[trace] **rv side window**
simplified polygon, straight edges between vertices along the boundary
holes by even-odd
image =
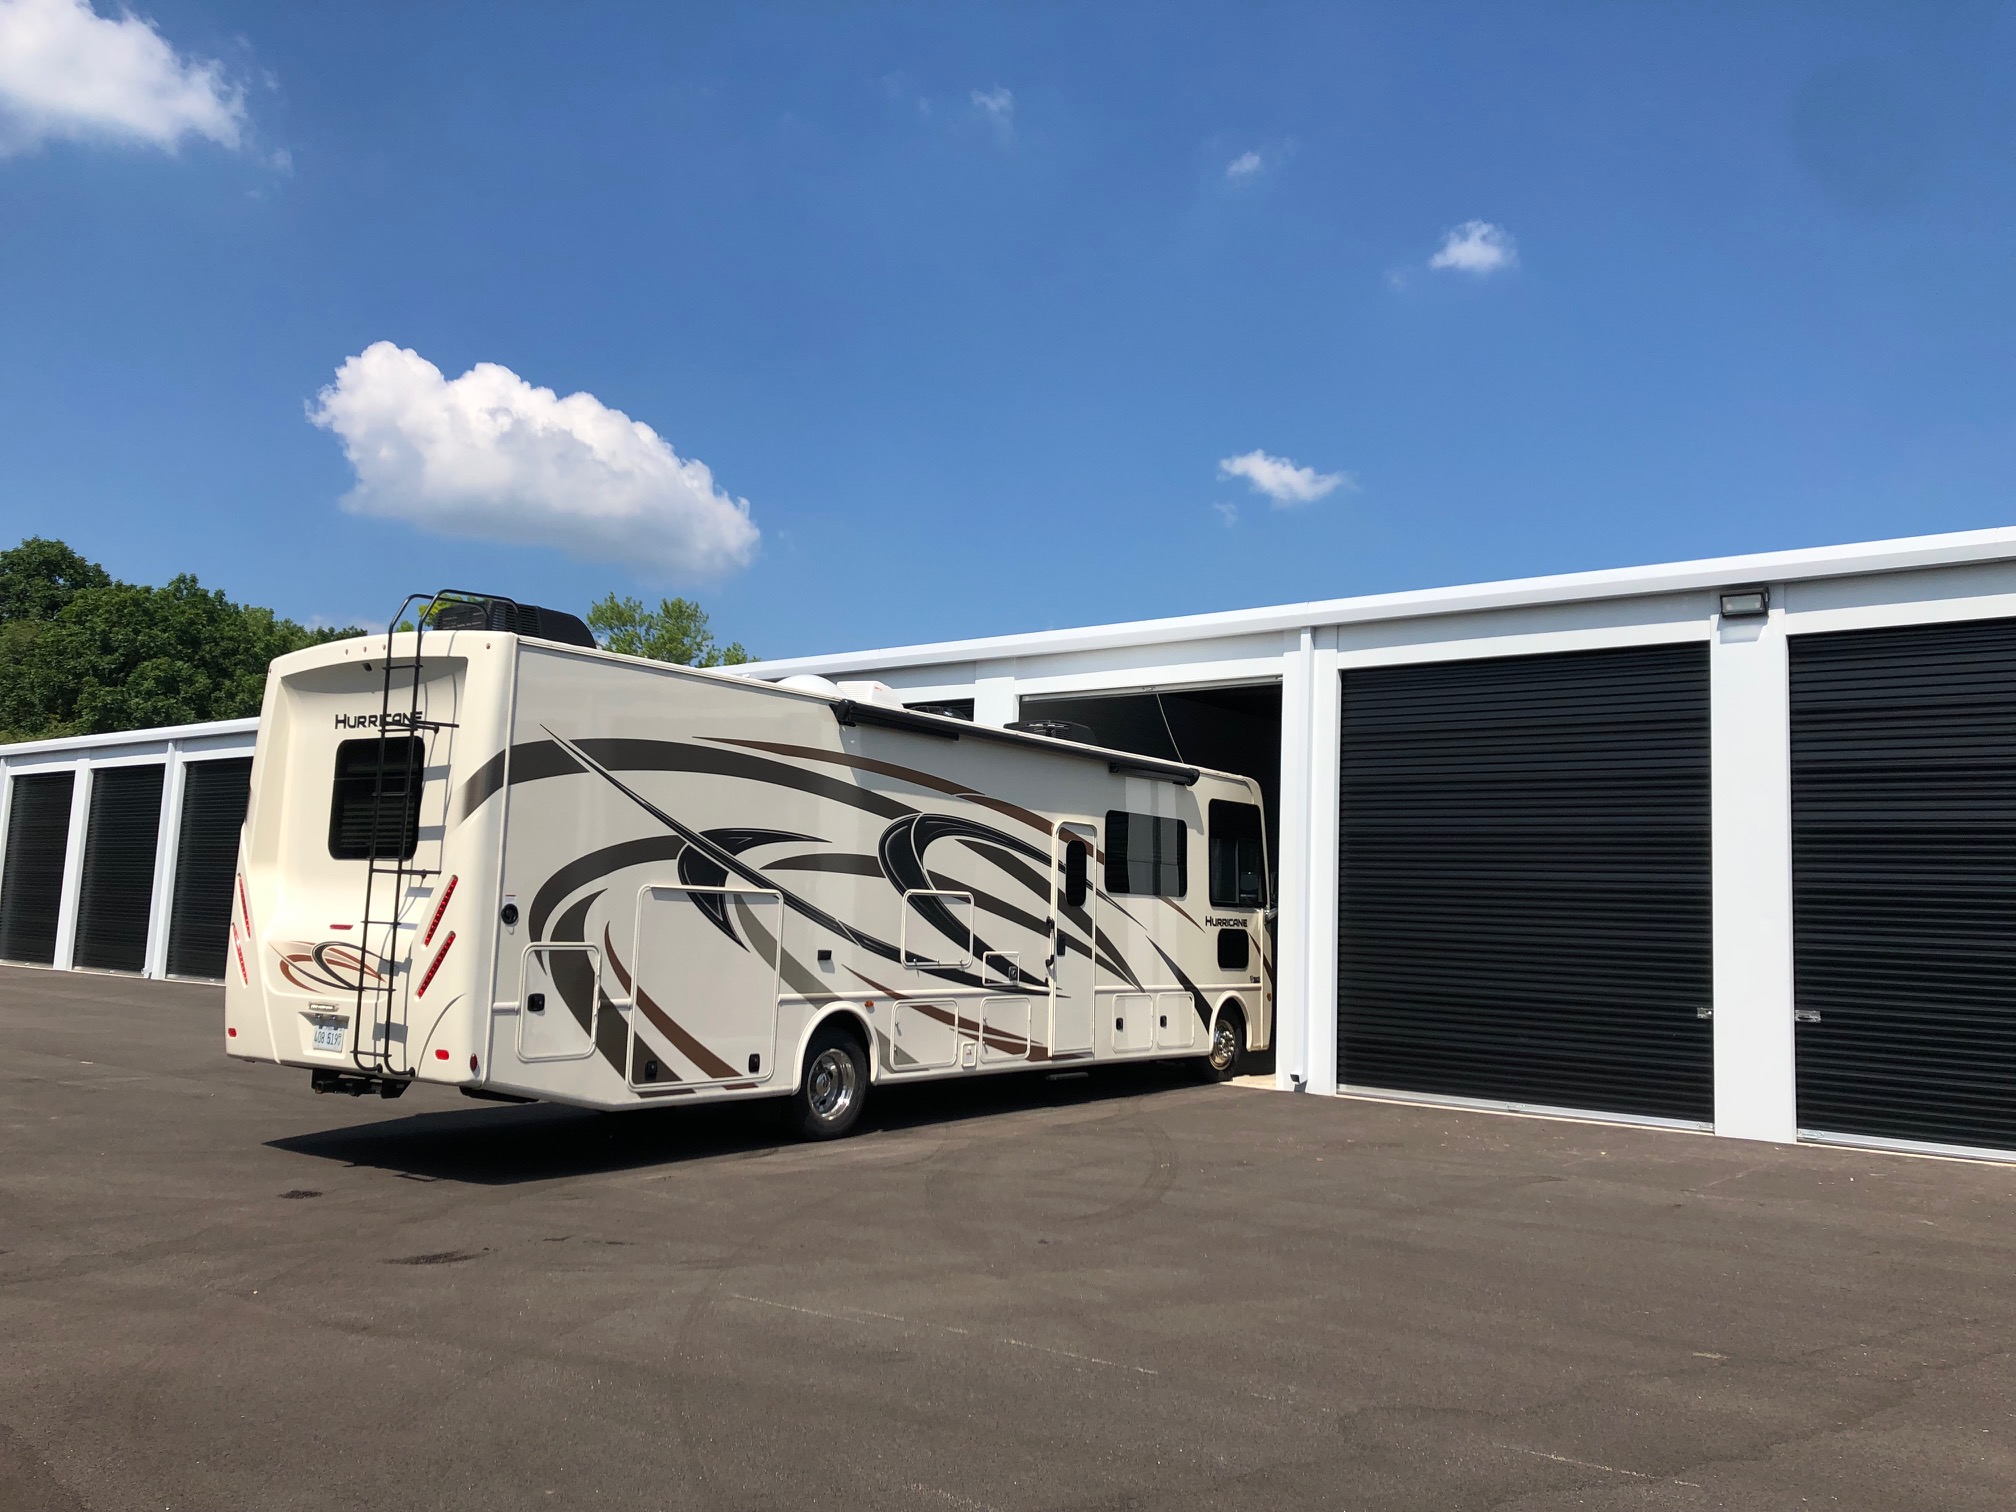
[[[1181,820],[1119,811],[1107,811],[1105,883],[1109,894],[1180,896],[1185,893],[1187,881],[1187,828]]]
[[[1209,901],[1213,907],[1263,907],[1265,903],[1262,813],[1258,805],[1218,800],[1209,803]]]
[[[1065,854],[1065,905],[1069,907],[1081,907],[1085,904],[1089,890],[1088,864],[1089,848],[1082,840],[1072,839],[1067,844]]]
[[[421,739],[412,736],[348,740],[337,746],[329,836],[329,853],[336,859],[410,860],[416,847],[424,757]]]

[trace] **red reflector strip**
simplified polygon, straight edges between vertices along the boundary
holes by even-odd
[[[441,948],[430,964],[415,994],[416,998],[424,995],[456,939],[455,933],[450,930]]]
[[[437,1048],[435,1054],[437,1059],[444,1061],[450,1059],[450,1052],[444,1048]]]
[[[452,876],[444,889],[422,941],[423,947],[430,944],[440,924],[451,897],[459,880],[459,876]]]
[[[232,942],[241,976],[244,983],[249,986],[249,973],[247,969],[242,943],[235,925],[232,928]]]
[[[238,894],[246,933],[249,938],[253,933],[253,928],[245,886],[242,875],[236,877]]]

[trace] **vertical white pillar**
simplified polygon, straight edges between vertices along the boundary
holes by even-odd
[[[1333,1094],[1349,1074],[1338,1062],[1339,833],[1341,756],[1341,681],[1336,626],[1325,626],[1315,632],[1312,661],[1311,724],[1307,761],[1309,775],[1307,896],[1309,913],[1306,974],[1310,1088]]]
[[[57,969],[72,969],[83,863],[88,831],[92,772],[89,758],[80,758],[73,768],[73,795],[60,895],[57,930],[52,965]]]
[[[166,760],[143,974],[154,978],[166,975],[167,948],[178,850],[179,826],[185,783],[185,765],[179,744],[170,742]]]
[[[1016,692],[1012,664],[983,664],[977,667],[974,688],[974,720],[978,724],[1000,728],[1017,719],[1019,714],[1019,700]]]
[[[1719,1135],[1784,1142],[1797,1139],[1794,1071],[1789,686],[1782,585],[1772,585],[1769,616],[1718,621],[1710,644],[1713,928],[1715,1128]]]
[[[1308,811],[1311,758],[1310,716],[1314,655],[1312,631],[1306,628],[1286,633],[1282,663],[1282,718],[1278,825],[1280,853],[1275,859],[1278,876],[1275,971],[1274,1034],[1277,1088],[1287,1091],[1308,1083],[1308,1000],[1307,965],[1310,924],[1308,888],[1310,826]]]

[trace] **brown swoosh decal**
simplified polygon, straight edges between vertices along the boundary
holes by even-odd
[[[896,778],[930,790],[970,801],[1022,822],[1047,834],[1052,827],[1049,821],[1026,808],[973,791],[959,784],[923,771],[872,758],[851,756],[846,753],[787,743],[737,739],[700,737],[718,744],[757,750],[836,765]]]

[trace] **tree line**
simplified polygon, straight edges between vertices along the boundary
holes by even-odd
[[[253,716],[260,710],[268,665],[275,657],[310,646],[367,633],[359,627],[311,629],[259,606],[234,603],[220,590],[204,590],[193,574],[178,575],[161,588],[124,583],[62,542],[33,536],[0,553],[0,742],[54,738]],[[752,659],[740,643],[719,644],[700,605],[684,598],[663,599],[656,607],[611,593],[592,606],[586,619],[600,642],[612,651],[697,666],[720,666]]]

